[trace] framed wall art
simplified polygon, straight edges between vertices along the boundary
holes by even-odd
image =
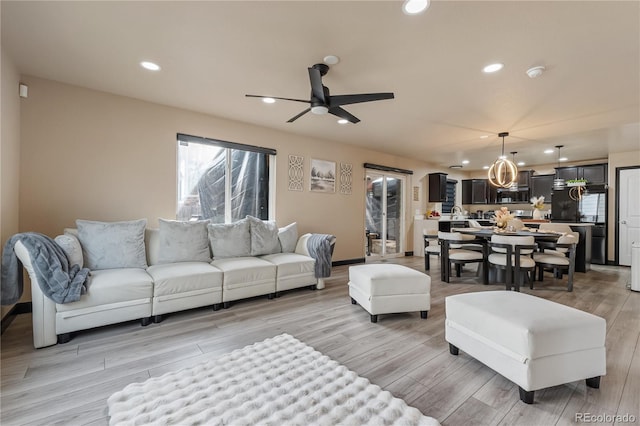
[[[333,193],[335,192],[336,182],[336,163],[332,161],[322,160],[312,158],[310,165],[310,191],[314,192]]]

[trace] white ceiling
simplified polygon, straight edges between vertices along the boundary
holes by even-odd
[[[518,151],[517,159],[530,165],[555,163],[556,155],[542,155],[544,149],[563,143],[562,155],[573,161],[607,158],[608,153],[640,150],[640,1],[583,1],[433,1],[426,13],[412,17],[402,13],[400,1],[346,1],[72,2],[1,1],[2,43],[22,73],[265,126],[293,133],[327,139],[427,161],[444,168],[468,158],[467,171],[477,170],[494,161],[500,150],[499,132],[508,130],[505,152]],[[303,103],[283,102],[267,105],[245,93],[308,99],[310,90],[307,68],[331,54],[341,59],[322,80],[333,94],[343,94],[393,91],[396,99],[345,106],[347,110],[362,120],[359,124],[338,125],[334,116],[306,115],[291,124],[285,122],[306,107]],[[502,61],[506,68],[495,74],[482,74],[483,65]],[[544,65],[547,70],[540,78],[530,79],[524,72],[534,65]],[[153,60],[163,67],[154,74],[139,67],[140,60]]]

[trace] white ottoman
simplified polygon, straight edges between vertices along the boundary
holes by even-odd
[[[445,325],[445,339],[450,345],[450,353],[457,356],[459,348],[519,386],[521,400],[529,404],[533,403],[534,391],[545,388],[584,379],[589,387],[598,388],[601,375],[606,374],[605,342],[606,322],[603,318],[560,304],[519,292],[503,291],[486,291],[445,297],[446,320]]]
[[[431,280],[429,276],[421,272],[400,265],[390,264],[372,264],[366,265],[350,266],[349,271],[349,294],[353,304],[359,303],[371,316],[371,322],[375,323],[379,314],[412,312],[420,310],[422,318],[427,318],[427,314],[430,307],[430,292]]]

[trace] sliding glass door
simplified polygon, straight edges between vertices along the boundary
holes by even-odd
[[[382,257],[398,257],[404,254],[403,230],[404,226],[404,207],[403,202],[405,182],[404,176],[396,175],[389,173],[371,170],[366,170],[365,207],[365,250],[367,259],[378,259]]]

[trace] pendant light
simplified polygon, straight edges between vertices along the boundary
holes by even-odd
[[[556,172],[556,177],[554,178],[553,185],[553,189],[557,189],[559,190],[564,189],[566,185],[564,179],[558,177],[557,173],[557,169]],[[557,162],[557,166],[559,169],[560,165],[560,149],[564,146],[562,145],[557,145],[556,147],[558,151]]]
[[[509,188],[510,192],[518,192],[518,181],[516,180],[514,180]],[[512,161],[514,165],[516,165],[515,154],[517,154],[517,152],[510,152],[512,155]]]
[[[491,185],[501,188],[510,188],[514,182],[517,182],[517,176],[518,172],[516,164],[512,161],[508,160],[504,155],[504,138],[510,134],[507,132],[502,132],[497,136],[502,137],[502,149],[501,156],[493,163],[488,172],[488,178]]]

